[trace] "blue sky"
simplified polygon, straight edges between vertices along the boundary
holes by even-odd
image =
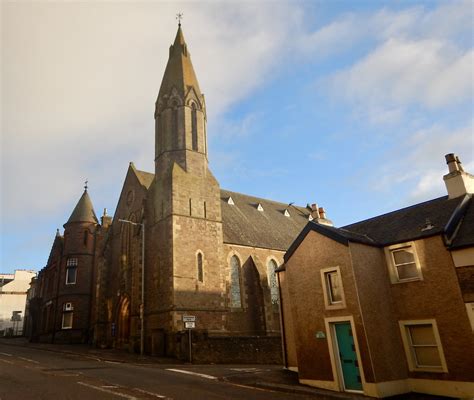
[[[56,228],[62,228],[83,191],[83,180],[89,179],[89,191],[98,215],[105,206],[113,214],[129,162],[134,161],[137,168],[152,172],[154,152],[153,110],[169,49],[176,33],[175,13],[184,12],[183,30],[207,105],[210,167],[223,188],[272,199],[304,205],[315,202],[324,207],[337,227],[445,194],[442,176],[447,170],[443,156],[450,152],[458,153],[467,171],[474,172],[473,104],[473,7],[471,2],[354,1],[268,2],[147,2],[133,3],[111,2],[57,3],[39,2],[2,2],[1,141],[1,273],[20,268],[41,269],[46,263]]]

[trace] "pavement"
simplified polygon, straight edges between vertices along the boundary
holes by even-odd
[[[47,351],[74,355],[100,361],[156,366],[173,365],[178,365],[182,368],[214,375],[220,380],[234,385],[251,387],[274,391],[301,395],[306,398],[313,397],[324,400],[339,399],[355,400],[360,399],[366,400],[372,398],[363,395],[343,392],[336,392],[315,388],[300,384],[298,380],[298,374],[276,365],[236,365],[208,364],[204,365],[192,364],[172,358],[141,355],[118,349],[101,349],[81,344],[65,344],[31,343],[25,338],[1,338],[0,343],[17,346],[33,348]],[[405,395],[390,397],[391,400],[423,400],[450,399],[446,397],[432,396],[423,394],[411,393]]]

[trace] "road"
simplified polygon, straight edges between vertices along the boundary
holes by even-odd
[[[292,394],[238,385],[225,381],[226,376],[233,374],[251,374],[264,373],[263,367],[243,368],[233,368],[229,366],[205,366],[120,363],[100,360],[89,356],[59,353],[32,348],[16,346],[0,343],[0,400],[77,399],[129,399],[177,399],[195,400],[204,399],[303,399],[308,397],[297,394]]]

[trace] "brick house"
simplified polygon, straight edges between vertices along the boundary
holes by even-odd
[[[94,300],[93,291],[93,284],[96,279],[96,256],[103,237],[107,231],[107,222],[111,217],[104,216],[100,225],[93,208],[86,186],[84,191],[68,220],[64,225],[64,235],[57,231],[46,266],[40,270],[35,285],[34,297],[29,300],[30,328],[29,335],[32,340],[66,343],[89,342],[91,338],[91,323]]]
[[[193,348],[197,359],[208,361],[238,360],[255,361],[259,353],[262,362],[281,359],[279,297],[275,269],[282,264],[285,251],[315,212],[311,207],[299,207],[221,189],[219,184],[208,167],[207,120],[205,101],[200,89],[182,31],[179,26],[174,43],[169,50],[169,57],[155,106],[155,173],[140,171],[130,162],[113,219],[107,216],[99,225],[87,193],[87,203],[81,198],[80,203],[87,220],[71,220],[66,224],[64,237],[58,234],[47,266],[39,275],[43,320],[43,335],[70,336],[76,332],[75,339],[90,340],[100,346],[110,346],[139,351],[142,342],[146,353],[179,357],[187,353],[185,348],[183,315],[196,316],[196,324]],[[77,273],[83,269],[84,281],[79,276],[74,290],[66,285],[64,275],[70,259],[77,259]],[[65,311],[64,303],[74,306],[72,328],[66,329],[60,325]],[[84,249],[82,233],[86,228],[93,234],[90,244]],[[55,320],[48,319],[47,306],[54,308]],[[45,287],[49,277],[56,282],[53,289]],[[241,346],[250,349],[248,353],[240,351]],[[90,316],[82,323],[75,319]],[[141,253],[144,239],[144,261]],[[79,281],[88,287],[79,288]]]
[[[451,154],[446,156],[450,172],[444,178],[449,195],[339,228],[313,222],[308,223],[285,255],[285,264],[278,270],[281,296],[285,367],[298,371],[300,383],[337,391],[353,391],[376,397],[384,397],[412,391],[465,398],[474,396],[474,302],[474,206],[472,196],[474,189],[474,176],[464,172],[457,157]]]

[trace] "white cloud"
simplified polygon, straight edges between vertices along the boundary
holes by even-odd
[[[473,50],[461,54],[445,43],[435,40],[424,40],[412,41],[396,39],[389,39],[364,58],[356,63],[348,69],[339,72],[332,77],[332,87],[337,94],[350,101],[362,107],[367,106],[372,107],[376,105],[380,108],[405,108],[413,104],[420,104],[425,107],[434,108],[449,105],[456,105],[472,96],[473,90],[472,69],[474,58]]]
[[[28,221],[32,215],[57,212],[58,208],[72,208],[81,193],[83,180],[88,176],[94,202],[107,201],[104,206],[113,208],[116,197],[111,196],[106,200],[103,190],[112,180],[117,192],[129,161],[135,160],[138,168],[153,171],[154,143],[153,108],[168,55],[168,47],[173,41],[176,30],[175,5],[171,3],[61,3],[39,2],[22,3],[4,2],[2,6],[2,38],[3,60],[1,97],[2,125],[2,213],[6,223],[23,218]],[[269,10],[265,4],[227,4],[218,11],[215,4],[181,3],[185,17],[183,27],[198,78],[206,97],[209,120],[216,121],[231,106],[247,96],[273,73],[285,50],[292,30],[301,16],[300,7],[280,3]],[[242,136],[251,129],[252,119],[251,115],[233,131]]]
[[[442,177],[448,172],[443,155],[450,153],[455,153],[459,155],[461,160],[465,162],[464,167],[467,172],[474,173],[474,150],[473,135],[474,123],[472,121],[466,125],[455,130],[442,126],[436,125],[414,132],[388,151],[381,154],[379,168],[374,169],[371,174],[371,187],[378,191],[406,193],[397,200],[411,204],[415,202],[428,200],[435,197],[445,195],[446,191]]]

